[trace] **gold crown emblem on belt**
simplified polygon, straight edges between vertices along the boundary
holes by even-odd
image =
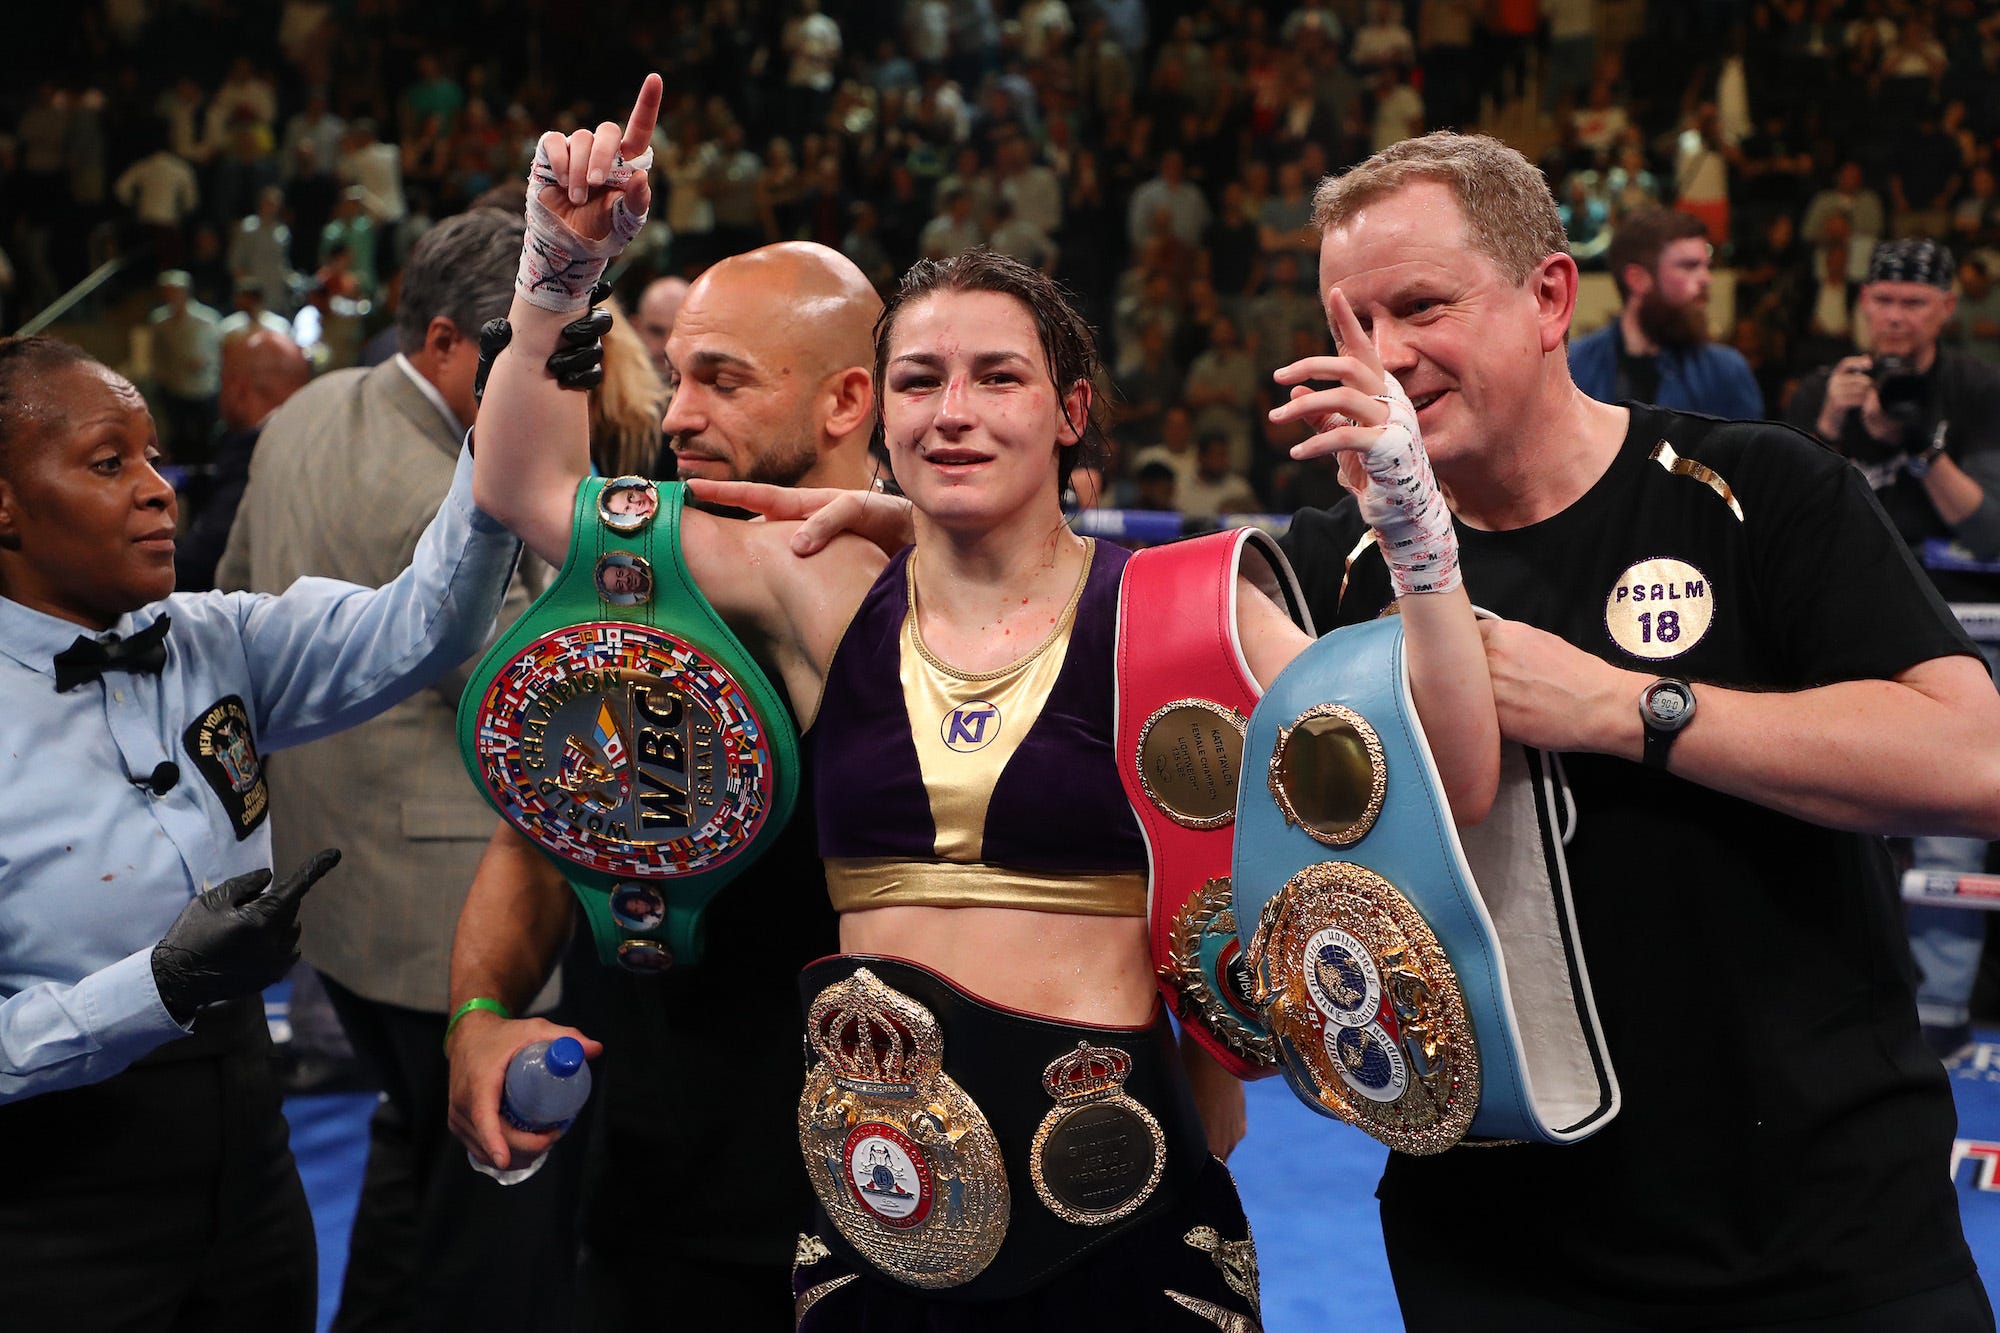
[[[1050,1063],[1044,1071],[1043,1082],[1047,1093],[1060,1104],[1078,1104],[1104,1100],[1120,1094],[1132,1067],[1131,1056],[1120,1049],[1095,1046],[1079,1040],[1077,1049]]]
[[[905,1093],[934,1079],[942,1068],[942,1035],[934,1016],[919,1003],[885,985],[865,967],[821,992],[808,1012],[808,1037],[837,1083],[859,1091],[888,1094]]]

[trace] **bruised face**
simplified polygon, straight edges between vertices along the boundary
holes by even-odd
[[[1064,394],[1053,383],[1037,325],[1025,304],[1010,295],[980,291],[941,291],[912,303],[896,316],[887,360],[883,411],[885,436],[897,481],[918,510],[942,525],[985,530],[1056,501],[1059,450],[1076,445],[1089,408],[1089,386],[1079,383]]]
[[[175,493],[154,467],[160,457],[154,424],[143,398],[126,379],[95,363],[75,363],[35,377],[18,417],[20,428],[6,444],[6,466],[0,476],[0,593],[33,609],[95,629],[107,628],[125,613],[166,597],[174,588]]]

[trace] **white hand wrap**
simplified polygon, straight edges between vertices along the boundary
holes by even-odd
[[[545,146],[538,144],[528,181],[526,221],[527,227],[516,285],[517,291],[530,305],[561,314],[586,308],[590,293],[609,264],[645,224],[648,214],[631,212],[621,188],[635,175],[650,169],[654,159],[650,148],[627,164],[621,157],[609,172],[605,188],[613,190],[610,234],[597,241],[580,236],[540,200],[544,187],[559,187]]]
[[[1434,477],[1410,400],[1393,377],[1387,377],[1387,392],[1376,396],[1389,407],[1390,418],[1377,441],[1360,459],[1369,483],[1358,497],[1360,514],[1376,533],[1397,595],[1450,591],[1462,583],[1457,542],[1448,508]]]

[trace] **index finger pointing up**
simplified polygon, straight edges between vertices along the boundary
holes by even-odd
[[[663,96],[663,82],[660,75],[654,73],[648,75],[642,84],[620,146],[620,154],[628,162],[646,150],[651,142]]]
[[[1337,286],[1330,290],[1327,304],[1329,321],[1340,355],[1354,359],[1377,376],[1382,370],[1380,359],[1372,343],[1344,294]],[[1379,385],[1365,389],[1371,393],[1379,391]]]

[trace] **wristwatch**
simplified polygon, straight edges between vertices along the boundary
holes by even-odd
[[[1684,680],[1660,677],[1642,689],[1639,702],[1644,732],[1643,763],[1649,767],[1665,769],[1673,741],[1695,713],[1696,701],[1691,685]]]

